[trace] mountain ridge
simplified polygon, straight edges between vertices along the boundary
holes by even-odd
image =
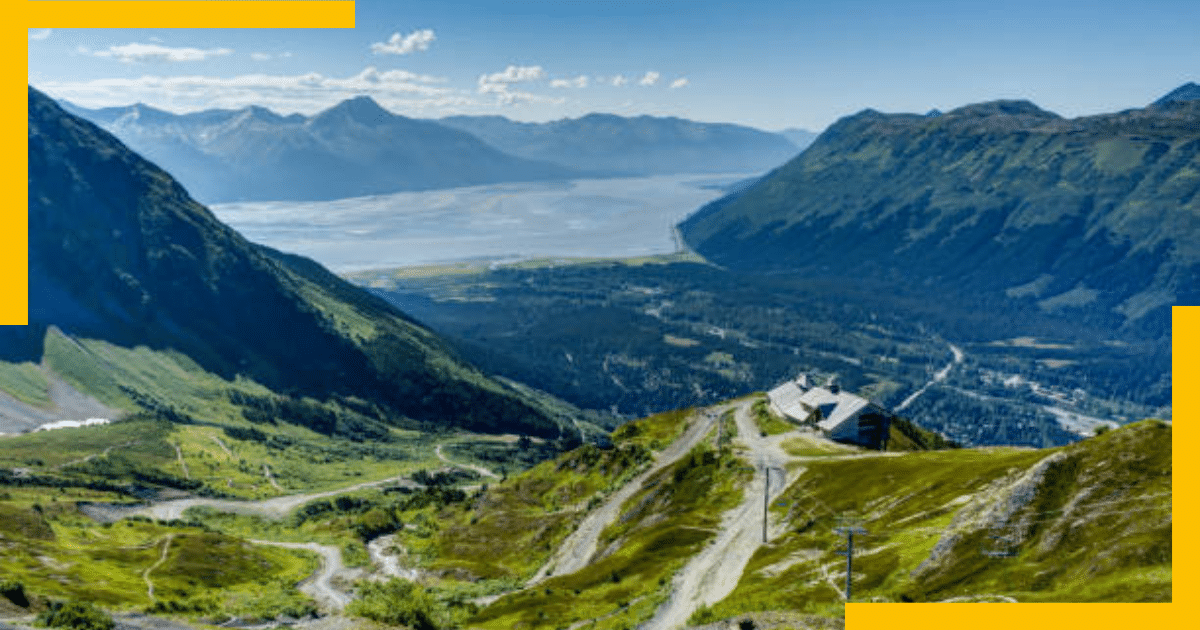
[[[698,172],[751,172],[768,170],[795,155],[801,149],[782,135],[730,123],[702,123],[672,116],[661,117],[646,115],[627,117],[609,113],[590,113],[577,118],[567,118],[541,123],[516,122],[501,116],[458,116],[441,118],[438,122],[470,132],[504,151],[524,157],[555,162],[577,169],[616,176]]]
[[[1174,102],[1170,105],[1066,120],[1025,101],[995,101],[964,106],[935,117],[864,110],[835,122],[805,152],[744,192],[712,202],[679,225],[688,244],[714,263],[745,271],[817,273],[848,279],[868,277],[883,283],[1022,303],[1042,311],[1085,316],[1115,330],[1131,330],[1160,339],[1169,335],[1169,305],[1200,302],[1194,280],[1200,272],[1200,251],[1193,237],[1200,229],[1200,101]]]
[[[68,110],[99,125],[179,178],[193,195],[207,202],[262,200],[324,200],[396,192],[517,181],[556,180],[578,175],[574,170],[548,163],[511,156],[463,132],[436,123],[393,114],[366,95],[346,100],[311,116],[293,114],[285,116],[259,106],[174,114],[139,104],[126,107],[90,109],[68,104]]]
[[[283,394],[346,401],[365,400],[384,410],[383,418],[407,417],[422,422],[506,431],[518,428],[548,437],[560,435],[559,420],[527,397],[489,378],[461,360],[440,338],[385,302],[341,280],[314,262],[250,243],[192,199],[180,184],[99,128],[69,114],[31,87],[29,91],[30,195],[30,327],[4,333],[0,345],[7,360],[40,360],[42,339],[52,325],[69,337],[98,339],[131,349],[136,346],[183,353],[209,372],[229,381],[245,376]]]

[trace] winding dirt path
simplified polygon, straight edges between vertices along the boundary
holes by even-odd
[[[445,463],[450,466],[474,471],[485,477],[489,477],[495,479],[500,479],[501,477],[492,471],[482,466],[461,463],[453,461],[446,457],[442,451],[443,444],[438,444],[435,448],[435,453],[438,458]]]
[[[207,507],[226,512],[261,516],[273,519],[283,518],[301,505],[317,499],[329,497],[370,487],[392,484],[413,488],[421,487],[406,477],[395,477],[382,480],[361,483],[346,487],[323,492],[291,495],[256,501],[245,501],[221,499],[197,498],[178,499],[153,503],[147,506],[108,509],[117,519],[135,515],[140,515],[159,520],[173,520],[182,518],[185,511],[193,507]]]
[[[717,420],[732,404],[703,410],[690,417],[691,426],[683,435],[656,456],[654,464],[648,469],[635,477],[607,498],[603,504],[588,514],[575,530],[563,542],[547,563],[526,583],[527,587],[534,586],[548,577],[573,573],[585,567],[596,553],[599,534],[617,518],[624,503],[641,489],[645,481],[654,474],[677,461],[703,440],[713,428]]]
[[[786,465],[793,459],[780,446],[784,436],[760,437],[760,432],[749,415],[753,400],[740,403],[734,413],[739,433],[736,442],[746,447],[743,456],[755,465],[756,473],[746,488],[742,503],[724,514],[718,535],[709,545],[691,559],[674,579],[671,595],[650,621],[641,627],[645,630],[671,630],[685,626],[692,613],[702,605],[712,605],[729,595],[736,587],[752,556],[763,543],[764,494],[769,475],[769,500],[773,502],[803,470],[787,471]]]
[[[286,491],[277,482],[269,467],[269,465],[264,463],[262,466],[263,468],[263,473],[265,478],[273,488],[279,491]]]
[[[152,603],[157,601],[154,590],[154,584],[150,577],[151,573],[165,562],[168,556],[170,546],[175,534],[168,534],[162,537],[162,550],[159,559],[152,565],[145,570],[142,575],[143,579],[147,586],[147,593],[148,597]]]
[[[312,543],[292,543],[251,539],[247,541],[255,544],[310,551],[317,554],[321,560],[321,567],[313,574],[299,584],[299,590],[311,596],[323,607],[332,611],[340,611],[352,601],[352,596],[334,587],[332,580],[337,574],[345,569],[340,550],[335,546]]]
[[[190,472],[182,453],[181,446],[177,444],[172,445],[177,455],[177,460],[182,470],[185,479],[190,480]]]
[[[953,344],[948,344],[953,356],[951,362],[935,373],[929,381],[899,404],[894,410],[898,412],[906,408],[926,391],[931,386],[946,379],[953,367],[958,364],[961,364],[965,356],[961,349]]]

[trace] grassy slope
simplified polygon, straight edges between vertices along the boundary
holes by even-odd
[[[270,594],[289,605],[302,604],[305,598],[292,592],[291,586],[317,567],[317,560],[305,553],[251,545],[241,540],[192,526],[129,520],[101,527],[78,513],[73,503],[15,488],[0,495],[0,548],[0,574],[23,583],[27,592],[41,597],[85,599],[110,608],[145,609],[159,600],[192,600],[192,606],[249,611],[255,598]],[[153,566],[150,578],[155,587],[155,599],[149,598],[144,573]],[[107,498],[101,493],[91,493],[93,501]],[[160,563],[164,545],[168,545],[165,560]]]
[[[534,573],[596,501],[620,487],[648,463],[651,453],[668,445],[682,432],[688,410],[660,414],[625,424],[614,433],[614,450],[603,450],[586,446],[543,463],[511,479],[493,485],[465,509],[456,507],[422,515],[404,514],[404,521],[419,521],[420,528],[405,537],[405,545],[423,557],[431,570],[467,577],[503,580],[524,580]]]
[[[856,539],[854,594],[856,600],[919,601],[1002,594],[1024,601],[1170,601],[1170,591],[1170,448],[1170,426],[1146,421],[1069,447],[1040,451],[1001,449],[947,451],[880,458],[809,462],[805,473],[772,509],[787,523],[787,531],[756,553],[736,591],[714,608],[716,619],[756,610],[789,609],[832,614],[840,611],[845,559],[833,552],[844,547],[844,538],[832,532],[842,514],[859,514],[869,534]],[[1048,467],[1030,500],[993,527],[954,521],[956,513],[1010,500],[1003,487],[1045,458],[1060,451],[1064,459]],[[1014,536],[1015,558],[990,557],[981,552],[1000,549],[1001,543],[991,536]],[[915,573],[943,538],[942,559]]]
[[[538,586],[503,598],[472,619],[471,627],[494,628],[559,628],[577,621],[596,620],[594,628],[628,628],[649,618],[668,595],[672,576],[715,535],[722,513],[740,503],[744,473],[730,474],[722,471],[737,470],[737,460],[730,455],[719,459],[709,447],[703,444],[676,464],[649,478],[644,489],[624,504],[621,517],[600,535],[599,548],[605,550],[600,558],[578,573],[550,578]]]

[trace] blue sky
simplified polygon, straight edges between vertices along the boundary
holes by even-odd
[[[260,104],[282,112],[312,113],[356,94],[368,93],[398,114],[433,118],[454,114],[499,114],[520,120],[550,120],[598,111],[622,114],[673,115],[700,120],[736,122],[772,130],[790,127],[818,129],[860,109],[921,112],[999,98],[1024,98],[1068,117],[1142,106],[1183,83],[1200,79],[1200,1],[1184,0],[1130,2],[1045,0],[996,2],[867,0],[740,2],[664,0],[509,0],[505,2],[357,0],[357,28],[341,30],[30,29],[29,82],[54,96],[91,106],[144,102],[175,111]]]

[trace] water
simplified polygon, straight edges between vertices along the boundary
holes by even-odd
[[[515,259],[535,257],[630,257],[675,252],[672,227],[701,206],[723,195],[722,187],[748,176],[744,174],[716,175],[707,174],[576,180],[565,182],[514,183],[364,197],[322,202],[252,202],[213,205],[212,212],[252,241],[313,258],[336,272],[482,259]]]

